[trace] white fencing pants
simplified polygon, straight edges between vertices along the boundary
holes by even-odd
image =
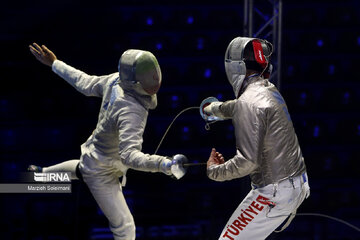
[[[79,169],[82,174],[83,179],[102,211],[109,221],[109,225],[115,240],[134,240],[136,236],[135,225],[133,217],[128,207],[123,194],[121,185],[119,181],[119,177],[116,173],[116,170],[109,166],[102,165],[98,160],[91,158],[86,155],[83,155],[80,161]]]
[[[286,179],[277,184],[271,184],[264,187],[251,190],[235,211],[227,223],[220,236],[219,240],[238,240],[240,239],[263,240],[268,236],[288,217],[293,217],[303,200],[309,196],[310,190],[306,173],[302,174],[302,175],[292,178],[292,180]]]
[[[70,172],[71,174],[71,180],[78,180],[78,178],[76,175],[76,168],[79,162],[78,158],[73,160],[66,161],[52,166],[47,167],[43,167],[42,172],[46,173],[49,172]]]

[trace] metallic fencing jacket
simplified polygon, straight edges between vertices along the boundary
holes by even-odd
[[[235,131],[236,143],[236,155],[231,159],[220,165],[213,165],[208,169],[207,173],[210,178],[217,181],[223,181],[250,175],[252,184],[258,187],[262,187],[282,180],[292,176],[296,176],[306,171],[306,167],[304,161],[301,151],[286,104],[281,95],[274,85],[267,80],[260,77],[256,77],[251,80],[242,95],[237,99],[223,102],[214,114],[225,119],[232,119]]]
[[[80,92],[87,96],[91,96],[102,97],[102,103],[98,118],[98,122],[96,128],[81,148],[82,154],[86,154],[96,160],[103,164],[117,168],[119,171],[118,175],[120,176],[124,174],[128,168],[144,171],[155,172],[160,172],[160,162],[167,158],[162,156],[145,154],[141,152],[143,139],[143,135],[148,115],[148,109],[156,107],[156,95],[141,95],[131,88],[127,88],[127,83],[123,85],[118,72],[109,75],[101,76],[91,76],[66,64],[62,61],[56,60],[52,66],[52,70]]]

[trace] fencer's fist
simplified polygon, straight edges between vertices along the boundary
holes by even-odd
[[[177,155],[173,156],[172,161],[171,171],[172,175],[173,175],[178,179],[182,178],[186,173],[186,168],[184,168],[184,164],[188,162],[188,161],[187,157],[181,154],[175,154]]]
[[[167,175],[171,175],[172,174],[171,172],[172,160],[168,158],[166,158],[162,160],[160,164],[160,171],[165,174]]]
[[[211,107],[209,105],[212,103],[205,103],[202,107],[202,109],[203,111],[206,116],[210,116],[211,114]]]
[[[224,163],[225,162],[224,159],[223,155],[221,153],[217,152],[215,148],[212,148],[212,150],[210,154],[210,156],[207,162],[207,168],[208,168],[213,165],[219,165]]]
[[[33,45],[29,45],[30,52],[35,56],[37,60],[46,65],[51,67],[54,61],[58,59],[57,58],[55,54],[44,45],[40,46],[36,43],[31,44]]]
[[[220,108],[223,103],[224,102],[220,102],[217,98],[213,97],[208,97],[201,102],[200,107],[200,114],[202,118],[206,121],[215,121],[224,120],[224,116],[223,116],[221,111]]]
[[[160,171],[167,175],[171,175],[178,179],[182,178],[185,174],[186,173],[186,169],[183,164],[188,162],[188,160],[185,155],[180,154],[176,154],[176,155],[171,158],[172,159],[166,158],[160,163]]]

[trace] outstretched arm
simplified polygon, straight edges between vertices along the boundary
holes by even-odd
[[[74,68],[57,59],[56,55],[44,45],[39,46],[36,42],[31,45],[29,45],[30,51],[36,58],[39,61],[45,65],[52,67],[53,72],[54,72],[74,87],[80,92],[87,96],[93,96],[102,97],[105,85],[111,80],[112,82],[118,75],[118,73],[114,73],[109,75],[101,76],[97,76],[89,75],[84,72]]]
[[[45,65],[49,66],[51,67],[54,61],[58,59],[57,58],[55,54],[44,45],[40,46],[36,43],[31,44],[33,45],[29,45],[30,52],[36,57],[36,59]]]
[[[205,105],[203,110],[205,114],[207,114],[210,116],[215,116],[224,119],[231,119],[233,116],[233,110],[237,100],[235,99],[236,100],[231,100],[224,102],[213,102],[207,105]]]

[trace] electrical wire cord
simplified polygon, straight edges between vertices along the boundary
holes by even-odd
[[[154,153],[155,154],[157,154],[158,150],[160,147],[168,132],[177,118],[185,112],[189,110],[198,109],[200,109],[200,107],[196,106],[192,106],[194,107],[189,107],[184,109],[177,114],[169,125],[160,141]],[[206,121],[205,125],[205,129],[208,130],[210,130],[210,125],[215,123],[219,121],[217,120],[213,120],[215,121]]]
[[[189,107],[184,109],[177,114],[169,125],[160,141],[154,153],[154,154],[158,154],[157,153],[160,147],[168,132],[177,118],[185,112],[189,110],[198,109],[201,107],[195,106],[193,107]]]
[[[360,228],[357,227],[344,220],[334,217],[324,214],[318,213],[317,213],[296,213],[296,216],[314,216],[327,218],[341,223],[346,225],[350,227],[356,231],[360,232]]]

